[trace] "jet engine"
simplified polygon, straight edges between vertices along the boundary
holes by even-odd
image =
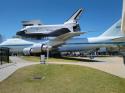
[[[30,50],[31,52],[31,48],[29,46],[28,48],[24,48],[23,51],[24,55],[30,55],[31,54]]]
[[[33,54],[40,53],[47,51],[48,50],[46,49],[51,50],[52,47],[46,44],[36,44],[31,47],[27,48],[26,47],[23,51],[26,56],[27,55]]]

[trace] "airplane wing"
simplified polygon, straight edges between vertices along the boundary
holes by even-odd
[[[62,34],[64,34],[70,32],[72,32],[67,28],[63,28],[59,29],[49,33],[48,36],[58,36]]]
[[[118,42],[125,42],[125,37],[121,37],[117,38],[111,40],[113,41]]]
[[[27,55],[31,53],[38,53],[42,51],[46,51],[48,47],[51,51],[52,50],[56,48],[64,43],[65,43],[65,41],[74,36],[77,36],[81,34],[84,34],[86,32],[68,32],[70,33],[66,33],[62,35],[58,36],[53,39],[49,40],[48,41],[43,43],[43,42],[36,44],[35,44],[32,46],[24,49],[23,51],[25,55]]]
[[[68,32],[70,33],[66,33],[59,36],[53,39],[48,42],[50,46],[57,46],[62,44],[67,40],[72,37],[77,36],[78,36],[85,33],[86,32]]]

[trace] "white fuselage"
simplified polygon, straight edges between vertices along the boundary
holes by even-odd
[[[60,47],[59,46],[59,51],[83,51],[87,49],[93,49],[103,47],[112,47],[117,46],[119,42],[113,42],[112,39],[117,37],[102,37],[104,38],[100,37],[93,37],[91,38],[74,38],[69,40],[65,42],[65,44]],[[13,39],[9,39],[0,44],[1,47],[7,47],[11,49],[9,50],[16,52],[14,51],[19,52],[23,52],[23,49],[34,46],[35,45],[41,44],[45,44],[48,40],[33,40],[25,39],[15,38],[11,38]],[[41,52],[40,49],[39,52]]]
[[[100,48],[103,47],[108,47],[106,48],[113,47],[117,47],[119,45],[124,45],[125,43],[125,42],[116,42],[111,39],[120,38],[118,37],[93,37],[91,38],[76,38],[69,40],[63,45],[60,47],[59,46],[59,51],[66,51],[64,52],[69,51],[88,51],[94,49]]]
[[[30,40],[26,39],[27,40],[18,38],[11,38],[13,39],[8,39],[0,44],[1,47],[5,47],[10,48],[10,51],[18,52],[22,52],[24,48],[26,48],[32,46],[37,43],[41,43],[42,41],[42,40],[32,40],[28,39]],[[43,41],[44,42],[44,39]]]
[[[20,30],[21,31],[25,31],[27,35],[28,34],[33,34],[37,33],[46,34],[53,33],[51,32],[57,31],[63,28],[67,28],[69,31],[73,32],[73,27],[77,25],[76,23],[73,23],[69,24],[65,24],[51,25],[42,25],[38,26],[40,25],[28,26]],[[60,30],[60,32],[61,32],[61,31]]]

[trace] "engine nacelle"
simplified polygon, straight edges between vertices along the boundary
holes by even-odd
[[[42,44],[36,44],[32,46],[31,49],[31,53],[38,53],[42,52]]]
[[[31,48],[30,47],[28,48],[24,48],[23,51],[24,55],[30,55],[31,53]]]
[[[52,47],[45,44],[35,44],[31,49],[31,53],[39,53],[47,51],[47,49],[51,50]]]
[[[43,44],[45,45],[42,45],[42,51],[47,51],[47,49],[50,50],[52,49],[52,46],[47,45]]]
[[[52,47],[45,44],[36,44],[31,47],[25,48],[23,50],[24,55],[29,55],[35,53],[39,53],[47,51],[48,50],[46,49],[51,50]]]
[[[27,48],[26,47],[23,51],[23,52],[25,55],[29,55],[33,53],[39,53],[47,51],[47,49],[51,50],[52,47],[45,44],[36,44],[31,47]]]

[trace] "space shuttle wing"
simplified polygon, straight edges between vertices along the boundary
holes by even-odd
[[[68,32],[70,33],[66,33],[55,38],[49,41],[49,45],[52,46],[58,46],[62,44],[67,40],[70,38],[75,37],[73,36],[78,36],[85,33],[86,32]]]
[[[48,36],[59,36],[59,35],[71,32],[68,28],[60,28],[62,29],[58,29],[49,33]]]

